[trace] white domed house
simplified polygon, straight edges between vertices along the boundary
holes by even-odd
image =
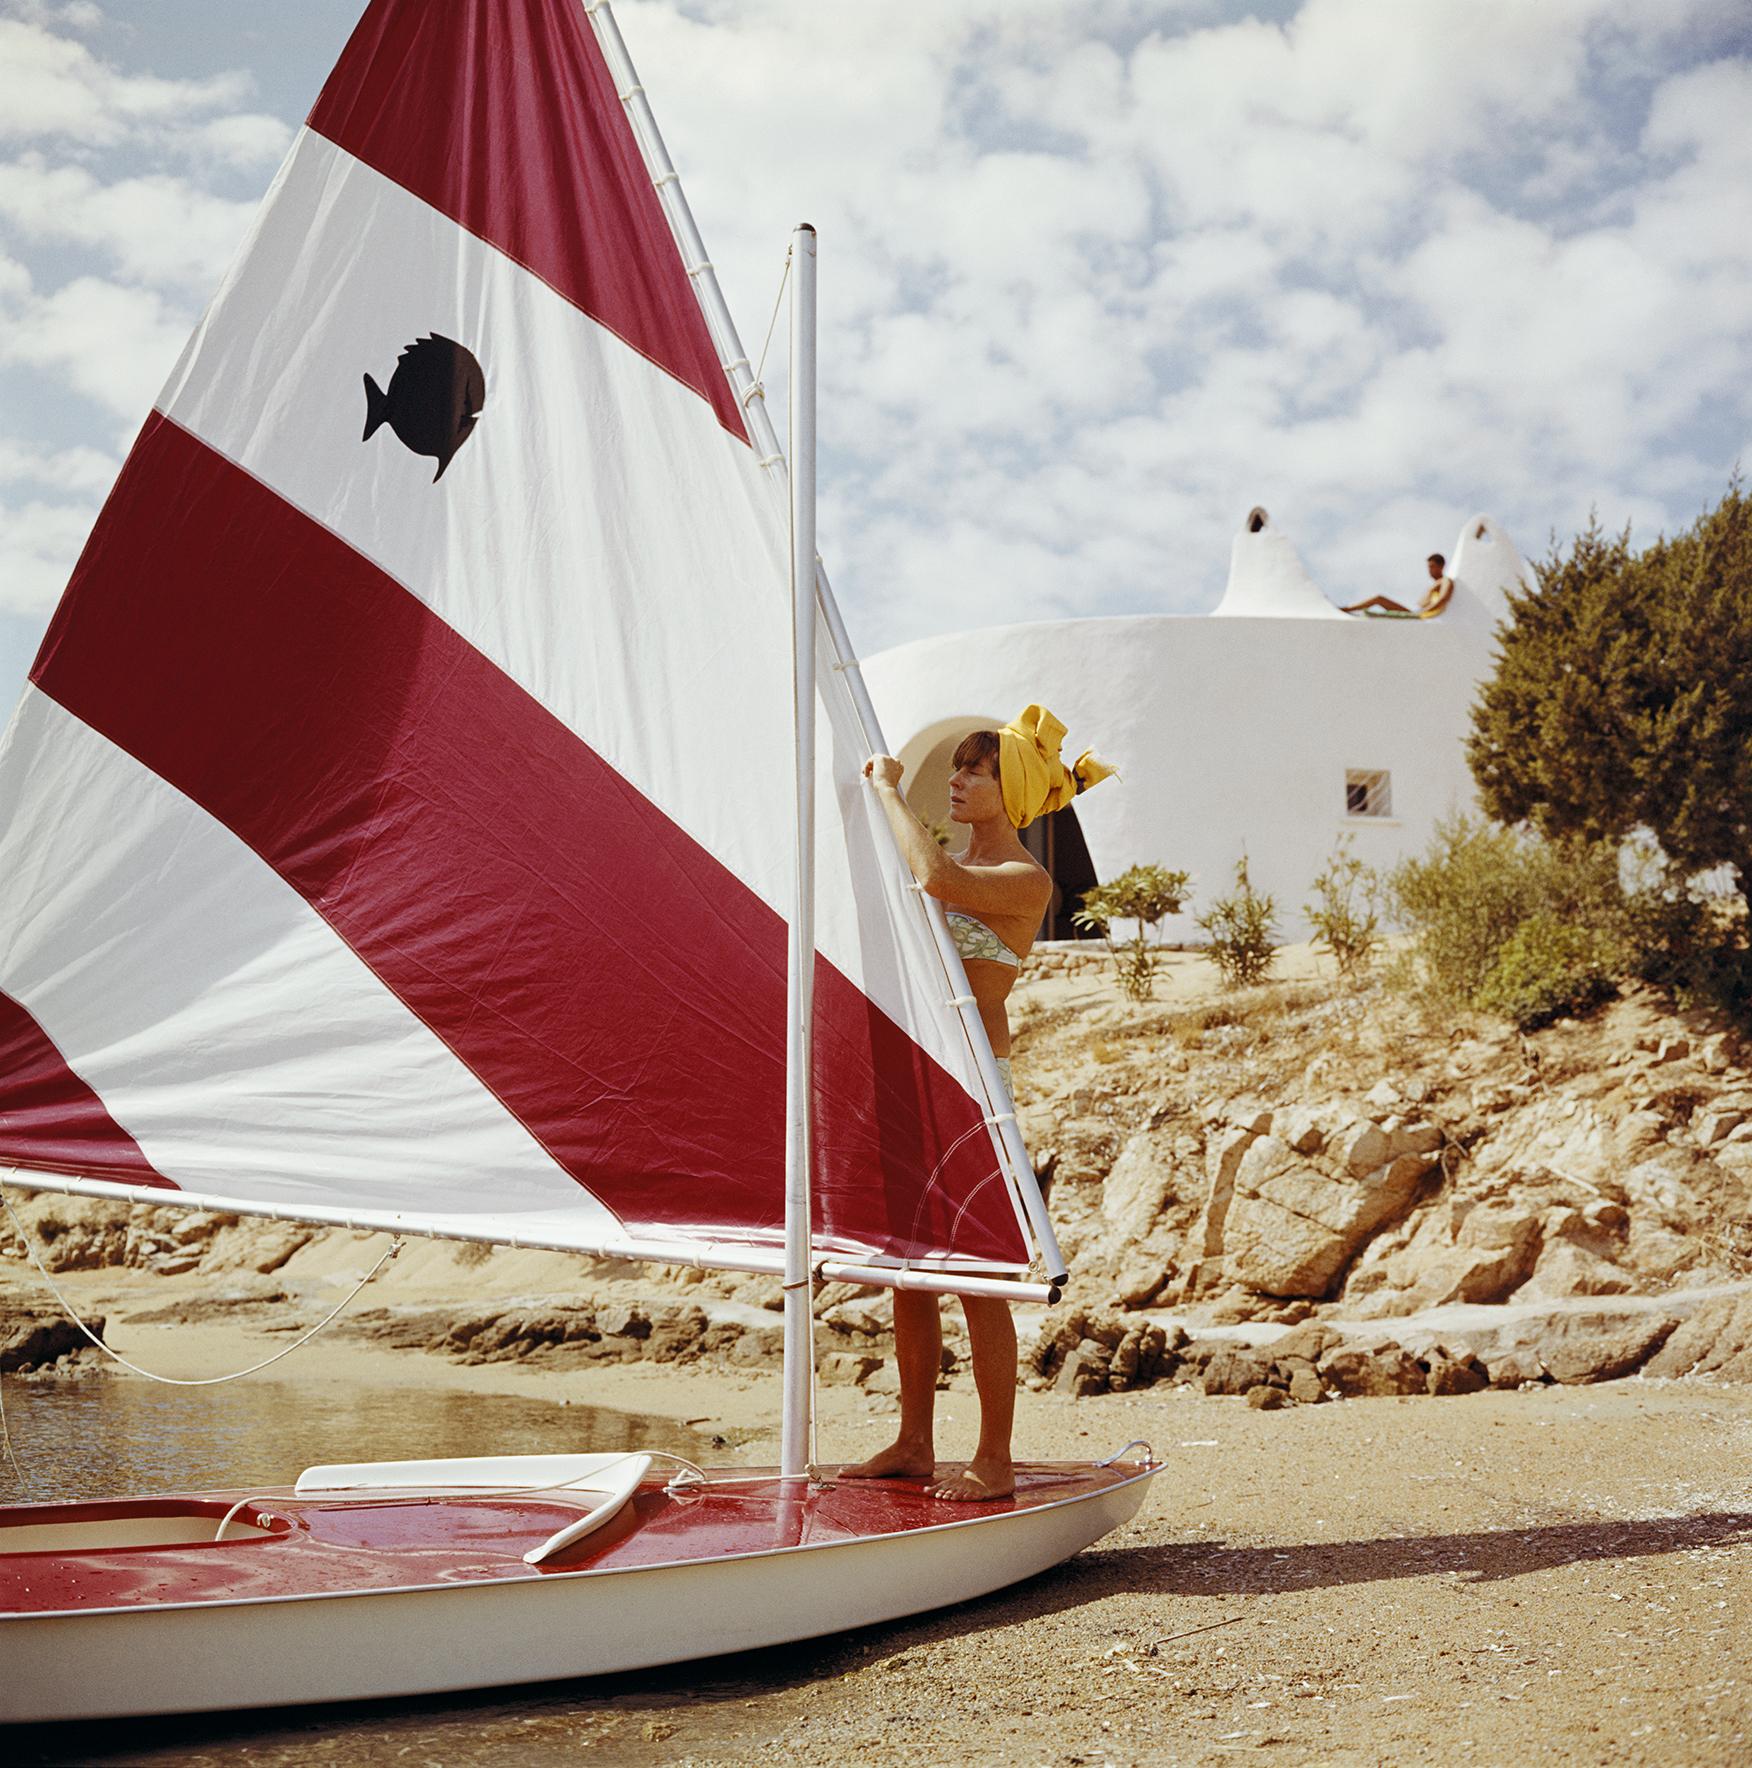
[[[865,659],[864,672],[889,741],[906,767],[909,802],[930,823],[946,818],[950,753],[969,729],[1000,725],[1037,700],[1068,723],[1067,759],[1092,746],[1122,774],[1024,833],[1059,885],[1043,938],[1072,938],[1069,913],[1082,889],[1138,863],[1157,863],[1193,874],[1191,911],[1164,924],[1169,940],[1198,941],[1193,915],[1232,887],[1235,863],[1245,853],[1254,885],[1276,897],[1281,938],[1305,938],[1312,881],[1345,834],[1359,858],[1383,868],[1425,847],[1438,818],[1476,803],[1463,749],[1472,701],[1494,663],[1493,633],[1506,612],[1505,590],[1531,577],[1515,546],[1487,516],[1468,521],[1447,561],[1454,592],[1444,611],[1430,618],[1347,615],[1314,584],[1289,540],[1256,508],[1235,538],[1226,592],[1211,614],[1105,617],[988,628],[910,643]]]

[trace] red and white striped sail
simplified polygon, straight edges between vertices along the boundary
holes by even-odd
[[[582,1247],[702,1243],[776,1249],[781,1238],[791,722],[784,498],[754,451],[590,24],[574,0],[373,0],[278,176],[249,238],[137,441],[71,580],[0,753],[0,1163],[228,1204]],[[816,982],[816,1246],[845,1256],[1021,1269],[1031,1252],[944,968],[859,776],[866,745],[840,675],[823,668]],[[485,386],[478,417],[454,347],[391,380],[424,338],[462,347]]]

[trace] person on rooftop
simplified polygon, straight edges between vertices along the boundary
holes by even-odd
[[[1454,581],[1446,572],[1445,557],[1439,553],[1432,553],[1426,562],[1431,582],[1416,611],[1385,595],[1377,595],[1344,607],[1345,613],[1380,614],[1402,617],[1435,618],[1446,609],[1454,592]]]

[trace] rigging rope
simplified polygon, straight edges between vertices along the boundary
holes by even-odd
[[[753,372],[753,379],[748,389],[743,393],[741,402],[745,408],[751,398],[758,396],[764,400],[765,394],[763,375],[765,363],[781,308],[792,264],[793,247],[788,246],[772,313],[758,363]]]
[[[57,1286],[18,1217],[0,1181],[0,1202],[17,1238],[58,1304],[77,1328],[102,1354],[141,1377],[166,1385],[193,1387],[224,1384],[257,1373],[296,1351],[326,1328],[403,1248],[398,1236],[342,1301],[323,1318],[295,1341],[247,1368],[229,1374],[198,1378],[179,1378],[157,1374],[130,1361],[108,1346],[92,1331]]]

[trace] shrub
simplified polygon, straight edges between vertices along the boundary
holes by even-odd
[[[1565,1015],[1588,1012],[1618,993],[1612,974],[1613,942],[1598,929],[1577,925],[1541,908],[1520,924],[1506,940],[1476,994],[1473,1005],[1509,1019],[1522,1031],[1531,1031]]]
[[[1612,845],[1571,840],[1549,842],[1525,832],[1496,828],[1476,818],[1456,814],[1437,825],[1429,850],[1397,866],[1387,883],[1394,919],[1412,934],[1411,971],[1416,990],[1441,1005],[1475,1007],[1506,946],[1523,924],[1542,912],[1589,934],[1609,971],[1622,966],[1627,958],[1624,894],[1619,881],[1617,849]]]
[[[1189,896],[1189,874],[1155,865],[1136,865],[1106,883],[1097,884],[1083,894],[1081,905],[1071,916],[1076,925],[1099,932],[1113,958],[1119,986],[1128,999],[1140,1001],[1152,996],[1157,956],[1148,936],[1167,915],[1178,912]],[[1121,947],[1114,943],[1111,930],[1115,921],[1132,921],[1134,936]]]
[[[1273,961],[1275,925],[1275,899],[1252,888],[1245,855],[1236,866],[1236,889],[1232,895],[1216,899],[1207,913],[1197,917],[1197,924],[1209,935],[1207,951],[1227,987],[1234,988],[1259,982],[1268,974]]]
[[[1746,920],[1732,903],[1702,895],[1682,881],[1646,879],[1626,895],[1625,936],[1629,974],[1672,996],[1682,1007],[1713,1007],[1743,1027],[1752,1026],[1752,951],[1748,950]]]
[[[1382,881],[1378,872],[1355,856],[1347,836],[1341,838],[1323,871],[1313,880],[1314,898],[1303,910],[1315,931],[1316,943],[1324,945],[1334,958],[1341,978],[1353,983],[1365,976],[1381,943],[1379,934]]]
[[[1527,1029],[1566,1012],[1582,1012],[1611,996],[1616,979],[1637,979],[1662,990],[1683,1005],[1713,1008],[1743,1026],[1752,1026],[1752,961],[1746,917],[1735,896],[1710,896],[1681,875],[1653,843],[1588,842],[1575,837],[1553,840],[1458,815],[1438,825],[1429,850],[1397,867],[1388,880],[1392,916],[1414,939],[1396,978],[1439,1007],[1465,1006],[1502,1014]]]

